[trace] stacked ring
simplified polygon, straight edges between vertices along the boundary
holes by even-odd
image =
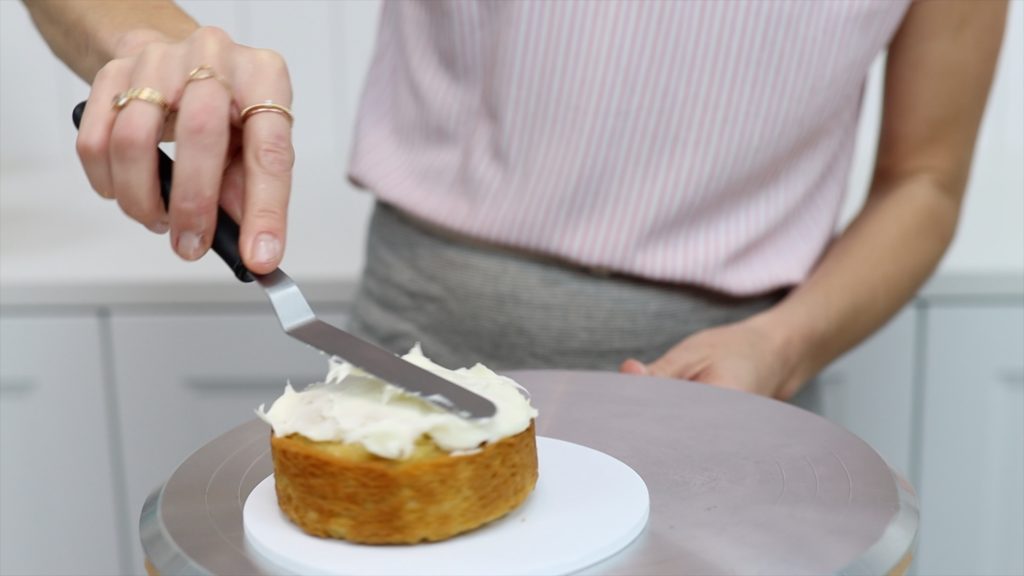
[[[141,100],[161,107],[166,115],[170,110],[170,106],[164,95],[155,89],[146,87],[140,88],[132,88],[116,95],[113,100],[112,104],[112,108],[117,111],[121,110],[129,103],[134,100]]]
[[[240,118],[243,124],[252,115],[266,112],[270,112],[280,114],[286,117],[289,123],[293,123],[294,119],[292,112],[289,108],[275,103],[271,100],[265,100],[265,101],[245,107],[240,114]]]
[[[212,67],[204,64],[197,67],[191,70],[186,81],[186,85],[192,82],[208,79],[215,79],[230,92],[231,90],[231,85],[226,79],[216,73]]]

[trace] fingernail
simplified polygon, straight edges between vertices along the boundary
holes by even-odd
[[[165,234],[169,229],[169,222],[165,220],[161,220],[149,228],[151,231],[157,234]]]
[[[254,241],[252,254],[255,261],[261,263],[271,263],[277,260],[281,249],[280,241],[273,235],[269,233],[260,233]]]
[[[193,232],[182,232],[178,239],[177,251],[179,255],[189,260],[197,259],[201,256],[202,236]]]

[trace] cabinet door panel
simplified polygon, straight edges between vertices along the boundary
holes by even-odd
[[[104,388],[99,325],[95,317],[57,318],[32,318],[0,317],[0,508],[0,574],[115,574],[121,571],[113,476],[108,406]]]
[[[918,559],[919,574],[1024,574],[1024,418],[1024,316],[1024,306],[962,307],[942,306],[929,310],[921,478],[922,526]]]
[[[829,366],[795,402],[818,413],[852,432],[872,446],[893,467],[905,475],[909,472],[911,449],[911,418],[913,397],[915,324],[915,309],[907,307],[877,333]]]
[[[142,563],[137,531],[138,517],[145,499],[152,490],[164,482],[182,460],[211,439],[239,424],[254,418],[254,410],[262,403],[270,403],[279,396],[288,380],[297,388],[323,379],[327,367],[326,356],[286,336],[270,312],[264,314],[116,315],[112,319],[115,365],[127,473],[129,513],[136,562]],[[346,317],[339,312],[324,314],[317,310],[329,322],[343,326]]]

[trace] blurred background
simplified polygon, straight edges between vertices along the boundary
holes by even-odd
[[[0,432],[0,574],[141,573],[143,564],[137,529],[142,503],[192,451],[219,434],[252,417],[253,408],[276,397],[288,379],[299,385],[319,379],[326,368],[321,357],[284,337],[257,288],[236,283],[217,258],[186,264],[171,254],[166,237],[149,234],[91,191],[75,157],[71,108],[88,94],[88,87],[51,55],[19,2],[0,0]],[[922,525],[914,570],[921,574],[1024,574],[1024,258],[1024,3],[1014,0],[995,81],[981,132],[958,236],[932,282],[883,331],[828,369],[808,396],[819,412],[861,436],[912,482],[921,497]],[[372,51],[379,9],[377,1],[181,1],[200,23],[222,27],[242,43],[278,50],[288,61],[294,86],[296,164],[287,255],[283,265],[328,319],[342,324],[362,265],[363,237],[372,200],[347,184],[345,173],[356,105]],[[867,83],[850,191],[839,225],[847,223],[862,203],[870,177],[880,110],[881,57]]]

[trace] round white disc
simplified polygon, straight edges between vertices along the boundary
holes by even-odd
[[[474,575],[483,573],[516,575],[572,573],[602,561],[628,546],[642,531],[648,520],[649,494],[643,479],[624,463],[602,452],[561,440],[539,437],[537,443],[540,476],[534,491],[524,504],[508,515],[481,528],[442,542],[400,546],[372,546],[310,536],[291,523],[278,508],[272,475],[263,480],[245,500],[243,521],[247,544],[276,570],[300,574]]]

